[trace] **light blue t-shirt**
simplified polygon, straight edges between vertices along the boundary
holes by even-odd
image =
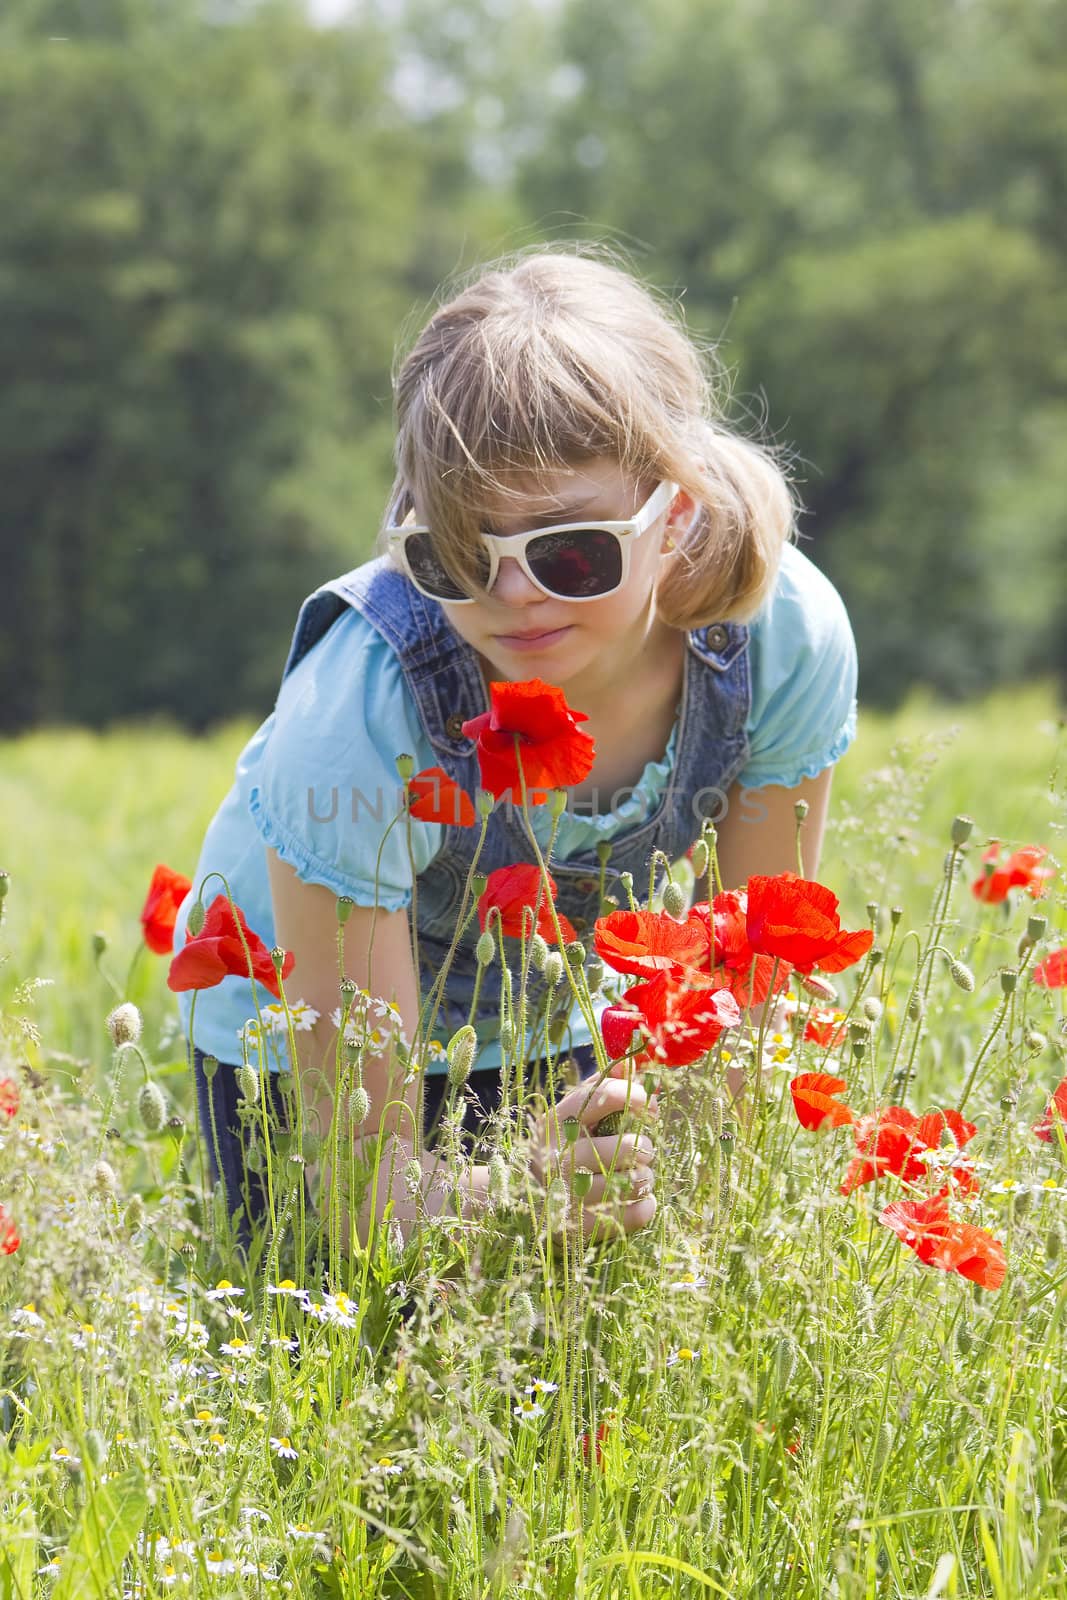
[[[275,943],[265,846],[292,865],[300,879],[365,904],[395,910],[411,905],[412,868],[404,825],[395,826],[382,847],[382,835],[398,808],[400,789],[394,758],[403,751],[413,755],[415,772],[438,764],[391,646],[363,616],[349,607],[282,682],[274,710],[239,754],[233,786],[208,827],[190,894],[178,912],[174,948],[184,945],[186,917],[205,873],[223,871],[249,925],[269,947]],[[854,640],[844,605],[828,579],[793,545],[786,545],[774,589],[749,625],[750,709],[747,725],[749,760],[736,781],[743,787],[794,786],[838,761],[855,736],[857,666]],[[629,797],[605,814],[563,813],[553,857],[564,862],[648,818],[671,775],[677,722],[662,758],[648,763]],[[195,1045],[224,1061],[241,1061],[238,1033],[255,1012],[248,979],[232,977],[196,997]],[[425,871],[442,845],[442,825],[412,821],[411,840],[415,875]],[[531,808],[534,830],[543,845],[553,825],[548,806]],[[479,1050],[477,1068],[499,1065],[499,1048],[489,1041]],[[285,984],[290,1003],[301,997],[298,969]],[[177,997],[187,1038],[191,995]],[[589,1040],[579,1018],[572,1027],[571,1046]],[[205,905],[222,889],[217,878],[204,889]],[[445,1071],[444,1063],[428,1063],[427,1072]],[[260,988],[261,1005],[272,998]]]

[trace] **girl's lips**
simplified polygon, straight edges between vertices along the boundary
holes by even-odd
[[[494,636],[497,643],[512,651],[523,653],[531,653],[543,650],[551,647],[570,631],[570,625],[533,634],[503,634]]]

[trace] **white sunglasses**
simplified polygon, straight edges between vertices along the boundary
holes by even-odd
[[[627,582],[633,544],[670,506],[678,490],[677,485],[664,480],[632,518],[620,521],[564,523],[511,536],[482,533],[484,577],[479,578],[480,589],[491,590],[497,575],[501,556],[517,560],[525,575],[546,595],[575,602],[593,601],[612,594]],[[462,590],[435,555],[430,529],[416,524],[412,507],[401,522],[396,521],[404,496],[392,507],[386,528],[390,552],[416,588],[428,598],[453,604],[472,603],[477,597]]]

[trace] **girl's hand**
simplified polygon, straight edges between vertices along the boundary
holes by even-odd
[[[580,1084],[534,1121],[530,1161],[532,1176],[543,1191],[557,1174],[563,1177],[570,1192],[568,1224],[552,1234],[556,1243],[580,1224],[586,1244],[621,1237],[648,1225],[656,1215],[657,1201],[652,1189],[655,1148],[647,1132],[595,1136],[596,1125],[609,1114],[627,1110],[638,1119],[653,1123],[659,1118],[658,1106],[639,1083],[609,1077],[591,1090],[588,1083]],[[583,1168],[593,1174],[588,1192],[579,1200],[573,1189],[574,1173]],[[563,1123],[576,1118],[580,1134],[574,1143],[568,1142]]]

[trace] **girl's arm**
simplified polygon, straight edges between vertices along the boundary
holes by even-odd
[[[647,1226],[656,1213],[655,1195],[644,1193],[655,1151],[647,1135],[593,1136],[596,1123],[608,1113],[647,1105],[644,1089],[609,1077],[591,1095],[588,1085],[576,1089],[534,1122],[531,1155],[532,1173],[543,1188],[564,1156],[571,1172],[582,1165],[596,1175],[579,1211],[586,1239]],[[312,1030],[295,1034],[306,1127],[326,1138],[331,1126],[336,1091],[335,1030],[328,1018],[341,1003],[337,948],[337,899],[326,886],[303,882],[269,847],[266,851],[277,944],[295,953],[295,965],[287,987],[290,999],[300,998],[321,1015]],[[350,1140],[353,1154],[373,1164],[380,1129],[386,1130],[377,1182],[370,1183],[354,1223],[364,1245],[390,1199],[405,1238],[418,1212],[405,1183],[405,1167],[413,1156],[420,1081],[404,1085],[402,1065],[388,1052],[364,1058],[363,1081],[372,1109],[366,1122]],[[370,949],[372,909],[355,905],[344,927],[344,974],[373,995],[395,1004],[407,1039],[417,1036],[420,1005],[407,911],[378,911]],[[420,1162],[423,1176],[421,1210],[435,1216],[451,1205],[452,1185],[426,1181],[442,1175],[439,1153],[423,1151]],[[484,1207],[489,1187],[488,1166],[468,1166],[460,1197],[465,1217]],[[320,1211],[335,1197],[332,1175],[322,1162],[307,1167],[313,1193],[321,1178]],[[629,1171],[635,1196],[607,1197],[607,1171]],[[560,1124],[573,1115],[582,1124],[583,1134],[573,1146],[567,1144]],[[347,1204],[338,1186],[342,1248],[347,1248],[350,1222]],[[350,1136],[344,1121],[342,1149]]]
[[[794,807],[799,799],[808,803],[809,810],[800,832],[804,877],[814,878],[818,870],[828,810],[833,771],[832,766],[793,787],[770,786],[749,790],[735,784],[728,794],[726,811],[717,825],[717,853],[723,889],[743,888],[749,876],[774,875],[787,871],[799,872],[796,843],[797,821]]]

